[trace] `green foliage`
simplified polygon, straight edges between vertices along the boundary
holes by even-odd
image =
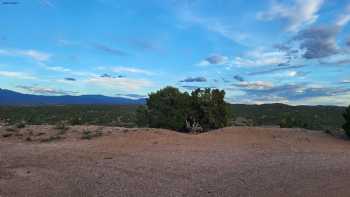
[[[192,103],[191,101],[190,117],[188,118],[191,123],[198,121],[201,126],[204,130],[221,128],[227,126],[227,117],[226,104],[224,101],[225,92],[217,89],[212,90],[208,89],[202,90],[198,89],[193,91],[191,95]]]
[[[55,125],[59,122],[64,121],[71,125],[79,125],[84,124],[97,125],[112,126],[135,127],[137,122],[142,127],[148,127],[148,114],[144,113],[139,117],[140,113],[136,113],[139,106],[135,105],[120,106],[118,105],[69,105],[65,106],[0,106],[0,120],[10,126],[17,130],[16,124],[23,121],[27,124],[32,124],[36,125],[45,124]],[[248,105],[238,104],[226,104],[227,116],[230,121],[233,121],[239,117],[245,118],[254,122],[254,126],[269,125],[279,125],[281,119],[286,115],[302,120],[303,123],[307,123],[308,129],[319,130],[324,130],[328,129],[333,131],[340,128],[345,124],[345,120],[342,115],[346,108],[334,106],[291,106],[280,104]],[[148,112],[147,106],[143,111]]]
[[[186,125],[185,121],[188,113],[190,102],[189,104],[190,98],[188,93],[182,93],[176,88],[171,87],[167,87],[163,89],[149,95],[149,99],[147,101],[147,106],[148,122],[150,127],[157,128],[165,128],[177,130],[181,130],[185,129]]]
[[[98,130],[97,130],[94,132],[88,131],[90,130],[87,130],[83,131],[81,138],[82,139],[89,140],[93,138],[99,137],[103,135],[102,131]]]
[[[56,129],[60,130],[65,131],[69,129],[69,127],[67,126],[65,121],[61,121],[59,122],[55,125],[54,129]]]
[[[15,127],[19,129],[24,128],[26,127],[26,123],[23,121],[20,122],[16,124],[15,123]]]
[[[288,116],[284,118],[280,121],[279,127],[280,126],[282,128],[303,128],[307,129],[309,128],[307,124],[308,123],[305,123],[301,120],[300,119],[296,119],[295,117]]]
[[[333,130],[341,128],[345,122],[342,116],[345,109],[344,107],[332,106],[292,106],[281,104],[270,104],[256,105],[234,104],[230,104],[228,108],[229,112],[229,119],[235,119],[232,117],[242,117],[253,120],[255,126],[276,125],[280,125],[281,119],[286,118],[286,115],[290,117],[298,120],[302,120],[302,122],[307,124],[308,129],[317,130],[322,130],[329,129]]]
[[[147,107],[140,107],[137,112],[138,122],[140,124],[146,125],[147,122],[150,127],[157,128],[165,128],[183,131],[187,131],[196,130],[196,131],[214,129],[224,127],[227,123],[226,103],[224,101],[225,92],[223,91],[206,89],[202,90],[198,89],[194,91],[190,95],[186,92],[182,93],[177,88],[171,87],[167,87],[149,95],[149,99],[147,101]]]
[[[72,117],[69,121],[70,124],[73,125],[79,125],[83,124],[83,122],[81,118],[82,117]]]
[[[15,128],[11,127],[7,127],[5,130],[9,132],[16,132],[17,130]]]
[[[34,125],[38,125],[45,124],[55,125],[59,122],[65,121],[67,124],[76,125],[88,124],[95,125],[120,126],[135,127],[135,112],[138,106],[134,105],[118,106],[120,105],[67,105],[65,106],[0,106],[0,120],[3,120],[7,122],[11,125],[15,125],[16,123],[24,121],[28,124]]]
[[[344,113],[343,116],[345,120],[345,125],[344,123],[343,128],[347,135],[350,137],[350,106],[349,106]]]
[[[146,106],[141,106],[137,109],[136,114],[136,124],[140,127],[147,127],[148,125],[148,114]]]

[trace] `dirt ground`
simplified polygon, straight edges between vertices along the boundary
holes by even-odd
[[[50,197],[131,196],[238,196],[246,197],[255,196],[279,197],[286,196],[323,197],[336,196],[350,197],[350,141],[335,138],[324,133],[297,129],[261,128],[227,128],[207,133],[196,135],[183,134],[165,130],[145,129],[132,129],[90,126],[78,126],[67,129],[55,129],[51,126],[28,126],[23,129],[0,127],[0,197]]]

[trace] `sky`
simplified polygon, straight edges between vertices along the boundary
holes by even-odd
[[[233,103],[260,104],[267,103],[283,103],[293,105],[336,105],[345,106],[350,104],[350,2],[346,0],[208,0],[14,0],[0,0],[0,88],[26,93],[42,95],[78,95],[93,94],[134,98],[141,98],[166,86],[178,87],[182,91],[191,91],[196,88],[218,88],[226,91],[226,101]]]

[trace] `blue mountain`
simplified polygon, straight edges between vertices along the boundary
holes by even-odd
[[[90,95],[72,96],[68,95],[62,96],[49,96],[39,95],[25,94],[13,91],[0,88],[0,105],[30,106],[35,105],[94,105],[128,105],[145,104],[146,100],[145,98],[139,99],[132,99],[120,97],[111,97],[100,95]]]

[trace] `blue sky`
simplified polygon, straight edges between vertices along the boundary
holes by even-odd
[[[48,95],[70,95],[97,94],[138,98],[169,85],[188,91],[198,87],[220,88],[226,90],[226,101],[233,103],[246,103],[255,104],[280,102],[295,105],[350,105],[350,3],[345,0],[257,0],[253,1],[235,0],[139,0],[135,1],[125,0],[0,0],[0,88],[13,90],[25,93]]]

